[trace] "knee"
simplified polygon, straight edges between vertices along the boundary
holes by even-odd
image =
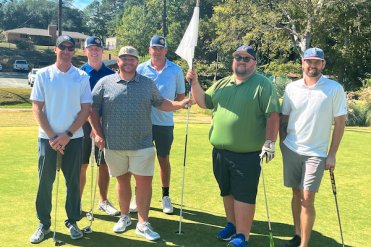
[[[301,197],[301,195],[302,193],[300,188],[294,188],[292,189],[293,191],[293,197],[296,198],[300,199]]]
[[[304,196],[301,200],[302,207],[307,209],[314,208],[314,197],[306,197]]]

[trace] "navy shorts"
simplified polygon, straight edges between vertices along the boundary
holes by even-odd
[[[163,158],[166,158],[170,153],[171,148],[173,141],[173,134],[174,126],[166,126],[152,125],[152,129],[153,141],[155,142],[156,152],[157,150],[157,155]]]
[[[85,122],[83,126],[82,126],[84,134],[84,143],[82,164],[89,164],[91,159],[91,153],[92,143],[92,139],[90,138],[90,134],[92,130],[92,128],[89,122],[87,122],[89,121]],[[95,159],[97,163],[98,161],[98,155],[99,149],[96,145],[95,150]],[[106,164],[106,162],[104,158],[104,152],[102,152],[102,155],[100,164]]]
[[[214,175],[219,185],[220,190],[220,194],[222,197],[231,195],[238,201],[250,204],[255,204],[259,181],[261,168],[260,165],[260,159],[259,155],[261,151],[246,153],[237,153],[225,150],[214,148],[212,153],[213,161],[213,167]]]

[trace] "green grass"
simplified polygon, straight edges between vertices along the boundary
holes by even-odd
[[[182,183],[185,130],[186,123],[176,123],[174,144],[171,153],[172,175],[170,192],[175,208],[174,216],[162,214],[160,205],[161,190],[157,163],[153,184],[153,195],[149,220],[162,237],[155,246],[226,246],[226,242],[220,242],[215,237],[225,224],[224,211],[217,184],[212,174],[211,153],[212,148],[208,141],[209,124],[190,123],[188,135],[187,164],[186,162],[183,221],[182,228],[186,235],[180,236],[173,233],[179,227],[179,213]],[[0,157],[3,162],[0,174],[1,190],[0,210],[3,228],[0,232],[0,246],[30,246],[29,238],[35,230],[38,223],[35,210],[35,198],[38,183],[37,164],[37,126],[28,127],[0,127]],[[337,167],[335,173],[339,205],[344,237],[346,246],[368,247],[371,240],[368,230],[371,215],[369,182],[371,178],[371,167],[369,163],[369,145],[365,145],[365,140],[371,139],[371,133],[352,131],[346,131],[337,156]],[[95,220],[91,228],[96,231],[80,240],[71,240],[63,223],[66,217],[64,209],[65,191],[63,174],[61,172],[58,203],[57,236],[69,246],[151,246],[155,244],[135,235],[136,214],[132,214],[133,223],[124,234],[114,234],[111,229],[119,217],[107,216],[96,210]],[[291,190],[283,186],[282,169],[282,158],[279,150],[277,150],[277,157],[264,167],[265,180],[275,246],[281,247],[294,233],[290,208]],[[325,172],[320,191],[316,196],[317,217],[309,246],[341,246],[341,242],[334,199],[328,172]],[[261,181],[257,198],[257,208],[248,246],[265,247],[269,245],[268,230],[263,190]],[[90,210],[90,190],[91,168],[89,168],[86,188],[82,199],[84,212]],[[115,190],[116,179],[111,179],[109,197],[113,204],[118,206]],[[54,246],[51,233],[39,246]],[[90,224],[84,216],[78,224],[82,228]],[[52,223],[54,223],[54,201],[53,197]]]
[[[0,107],[3,108],[7,107],[10,108],[31,108],[32,106],[32,101],[28,98],[30,98],[31,89],[29,88],[0,88]]]

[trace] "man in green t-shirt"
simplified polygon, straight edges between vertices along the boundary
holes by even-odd
[[[281,109],[275,88],[269,80],[255,71],[256,66],[255,51],[249,46],[241,46],[233,54],[233,70],[235,74],[217,81],[205,93],[198,82],[198,78],[195,70],[189,70],[187,76],[188,81],[192,80],[192,94],[197,104],[203,109],[213,109],[213,115],[211,128],[209,134],[210,143],[214,146],[213,153],[213,165],[214,175],[219,185],[228,222],[226,227],[217,235],[218,239],[227,241],[231,240],[227,246],[243,247],[247,246],[251,227],[254,217],[256,197],[260,174],[260,159],[266,156],[267,163],[274,158],[276,141],[279,127],[279,117]]]

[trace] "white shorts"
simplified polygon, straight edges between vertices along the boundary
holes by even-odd
[[[155,161],[156,153],[154,147],[144,149],[136,150],[113,150],[105,149],[104,153],[107,165],[108,165],[109,171],[111,177],[115,177],[120,176],[129,172],[136,175],[145,176],[153,176],[154,172]]]

